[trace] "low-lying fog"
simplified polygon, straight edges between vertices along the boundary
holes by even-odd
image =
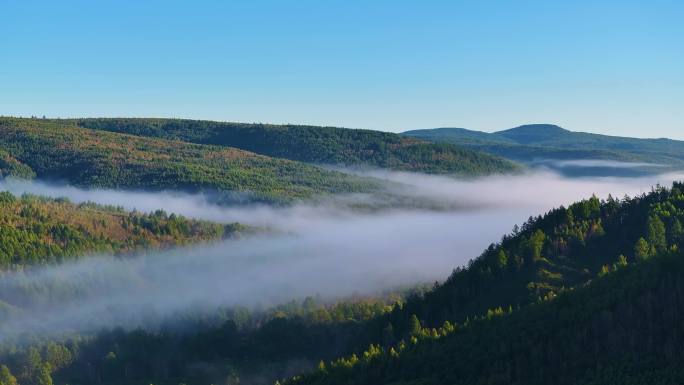
[[[25,334],[84,331],[113,326],[136,327],[186,309],[208,309],[223,305],[266,306],[318,293],[326,299],[354,294],[372,294],[387,288],[445,279],[455,267],[479,255],[483,249],[529,217],[595,194],[599,197],[633,195],[648,192],[654,184],[668,185],[683,176],[675,174],[636,178],[601,178],[569,179],[550,172],[485,178],[468,181],[416,174],[375,171],[368,174],[391,182],[391,191],[378,197],[355,195],[286,207],[216,207],[203,195],[92,190],[12,180],[0,181],[0,191],[8,190],[17,195],[27,193],[68,198],[75,202],[90,201],[144,211],[162,209],[190,217],[271,227],[279,232],[126,259],[103,257],[83,258],[77,262],[39,269],[29,273],[7,273],[0,278],[0,299],[18,308],[9,310],[13,315],[0,322],[0,339]],[[387,208],[394,197],[400,197],[401,207]],[[416,208],[408,207],[405,202],[423,202]]]

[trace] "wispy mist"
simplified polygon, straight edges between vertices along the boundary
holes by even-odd
[[[654,167],[666,167],[666,165],[654,163],[638,162],[629,162],[609,160],[599,159],[581,159],[577,160],[558,160],[554,162],[561,167],[597,167],[620,168]]]
[[[0,280],[0,299],[11,305],[5,320],[0,322],[0,337],[13,337],[24,333],[81,331],[113,326],[146,327],[151,319],[159,320],[173,313],[191,308],[210,309],[224,305],[269,305],[316,294],[329,298],[359,293],[365,294],[400,285],[444,279],[454,268],[477,256],[489,243],[496,242],[515,225],[530,216],[541,214],[554,207],[596,194],[601,197],[631,195],[649,191],[655,183],[668,184],[681,177],[674,174],[637,178],[602,178],[568,179],[552,173],[537,173],[514,176],[502,176],[465,181],[450,178],[404,173],[372,171],[368,175],[389,181],[388,190],[381,198],[370,196],[347,196],[288,207],[217,207],[202,195],[91,190],[32,182],[8,181],[0,183],[0,190],[68,198],[76,202],[90,201],[146,211],[161,209],[191,217],[264,226],[279,230],[275,233],[152,254],[137,258],[85,257],[73,263],[37,269],[26,273],[6,273]],[[353,210],[354,204],[373,205],[390,196],[443,204],[412,207]]]

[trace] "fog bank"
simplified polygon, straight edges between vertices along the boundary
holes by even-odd
[[[29,193],[68,198],[75,202],[90,201],[144,211],[162,209],[190,217],[271,227],[280,231],[275,234],[261,234],[254,237],[174,250],[135,258],[85,257],[76,262],[38,269],[29,273],[8,273],[0,278],[0,300],[10,304],[7,318],[0,322],[0,336],[6,338],[24,334],[88,331],[110,326],[147,327],[149,322],[191,308],[210,310],[221,305],[267,306],[306,296],[319,294],[326,298],[358,294],[372,294],[388,287],[444,279],[456,267],[479,255],[483,249],[532,215],[539,215],[559,205],[596,195],[601,197],[631,195],[647,192],[657,183],[667,185],[683,176],[674,174],[637,178],[567,178],[548,172],[467,180],[407,173],[372,171],[364,174],[391,182],[386,192],[377,196],[355,195],[323,199],[313,204],[301,204],[288,207],[217,207],[205,196],[166,192],[156,193],[103,190],[85,190],[36,182],[0,181],[0,190],[8,190],[16,194]],[[421,201],[435,204],[352,210],[354,204],[370,207],[395,198],[402,202]]]

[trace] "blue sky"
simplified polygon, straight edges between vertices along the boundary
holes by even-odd
[[[149,116],[194,118],[252,122],[321,124],[395,131],[444,126],[454,126],[490,131],[533,122],[557,123],[569,129],[641,137],[684,137],[684,1],[646,1],[403,1],[269,0],[231,1],[56,1],[0,0],[0,115],[95,116]]]

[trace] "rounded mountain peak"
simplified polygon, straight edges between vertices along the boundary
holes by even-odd
[[[551,124],[526,124],[528,125],[523,125],[513,128],[497,132],[496,134],[516,141],[524,144],[542,141],[570,133],[571,132],[559,126]]]

